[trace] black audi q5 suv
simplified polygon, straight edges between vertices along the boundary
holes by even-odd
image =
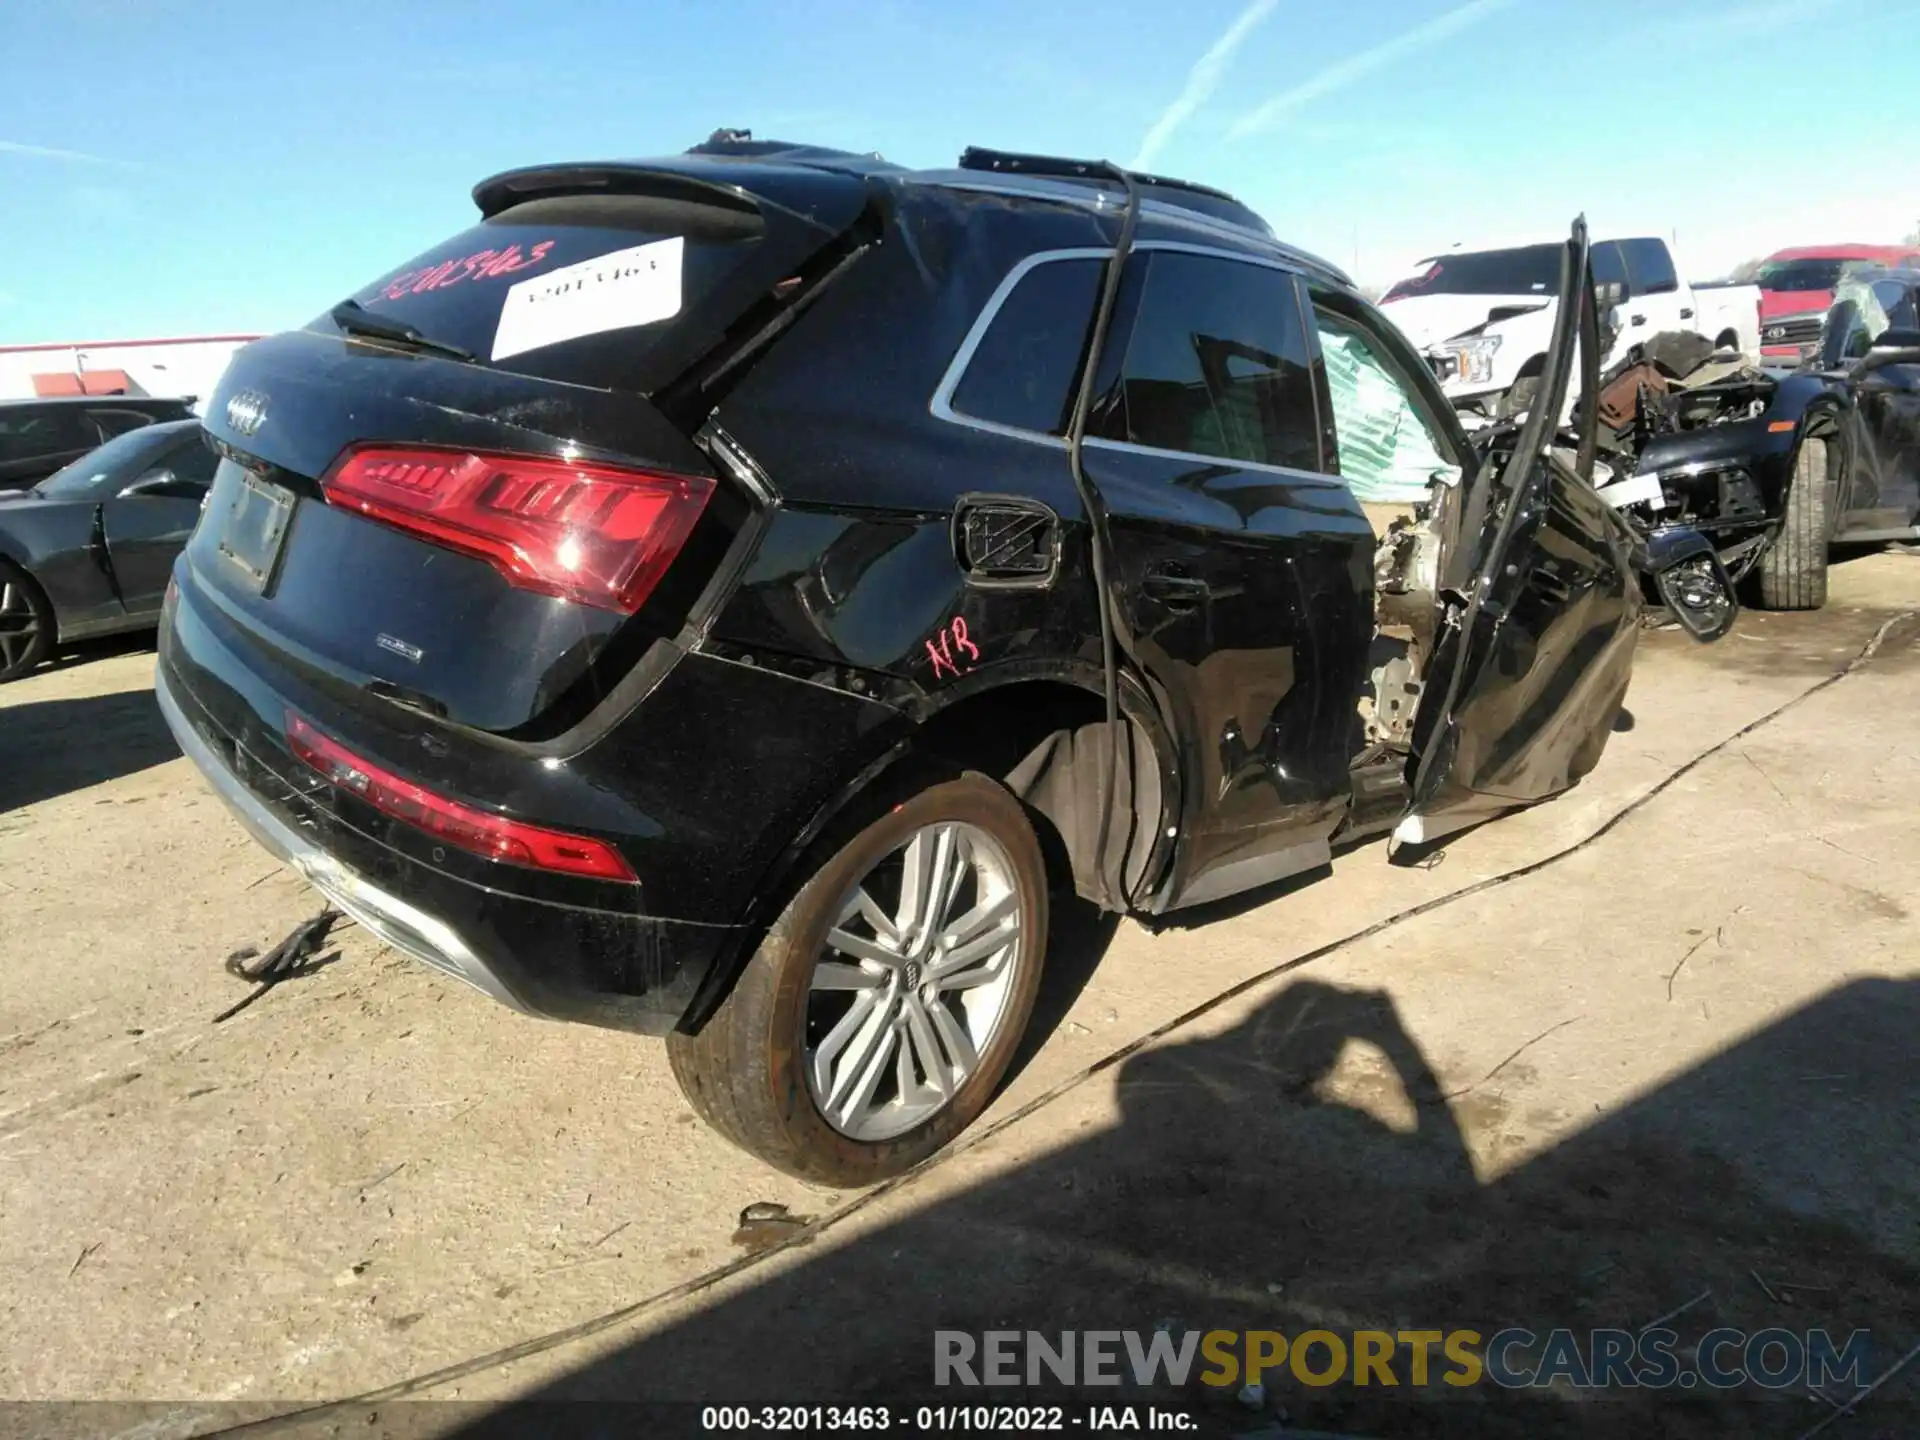
[[[840,1185],[875,1180],[925,1158],[978,1115],[1009,1068],[1042,978],[1052,893],[1150,919],[1324,865],[1335,844],[1382,832],[1409,846],[1567,788],[1597,761],[1628,679],[1641,599],[1631,532],[1591,493],[1577,445],[1524,426],[1469,444],[1423,361],[1336,268],[1288,246],[1230,196],[1101,164],[975,151],[944,172],[731,135],[667,159],[517,169],[477,186],[478,222],[297,330],[242,349],[206,411],[221,464],[165,601],[157,693],[182,745],[259,841],[374,933],[525,1013],[666,1036],[675,1073],[698,1113],[732,1140],[788,1172]],[[1543,389],[1564,396],[1591,298],[1580,226],[1563,260],[1562,329]]]

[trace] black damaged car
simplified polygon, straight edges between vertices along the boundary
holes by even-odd
[[[196,420],[148,424],[109,440],[25,491],[0,492],[0,683],[25,677],[63,646],[80,640],[155,627],[174,562],[193,530],[217,463]]]
[[[1587,481],[1593,448],[1528,423],[1472,448],[1422,361],[1334,267],[1278,242],[1258,217],[1218,192],[1096,164],[970,151],[955,170],[912,173],[870,157],[728,137],[667,159],[519,169],[478,185],[476,227],[380,279],[308,326],[241,351],[208,410],[224,461],[167,603],[156,688],[178,740],[259,839],[373,932],[522,1011],[663,1035],[690,1103],[720,1132],[778,1168],[838,1185],[876,1180],[928,1156],[978,1114],[1007,1070],[1039,987],[1055,887],[1151,920],[1325,865],[1334,845],[1388,831],[1409,847],[1571,787],[1599,758],[1629,679],[1646,569],[1701,636],[1723,630],[1732,606],[1707,542],[1672,534],[1645,548]],[[1583,226],[1566,248],[1547,415],[1596,355]]]
[[[1829,556],[1834,545],[1920,540],[1920,271],[1873,269],[1846,278],[1824,320],[1815,354],[1796,372],[1770,371],[1710,350],[1698,337],[1664,333],[1631,352],[1598,386],[1600,451],[1602,493],[1653,539],[1677,529],[1711,537],[1726,569],[1766,609],[1815,610],[1827,602]]]

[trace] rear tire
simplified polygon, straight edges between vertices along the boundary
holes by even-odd
[[[16,680],[32,672],[52,651],[55,634],[55,620],[50,606],[36,582],[11,562],[0,560],[0,683]]]
[[[1780,529],[1755,566],[1755,587],[1760,607],[1769,610],[1815,610],[1825,605],[1828,591],[1828,551],[1833,522],[1833,494],[1830,446],[1824,439],[1805,438],[1797,449]]]
[[[867,825],[830,856],[775,921],[733,988],[697,1034],[671,1033],[666,1044],[674,1075],[691,1106],[711,1127],[759,1160],[806,1181],[848,1187],[872,1184],[907,1170],[950,1142],[983,1111],[1007,1072],[1030,1017],[1045,955],[1048,918],[1047,872],[1038,837],[1020,802],[996,781],[970,772],[923,789]],[[926,903],[909,898],[915,873],[925,880]]]

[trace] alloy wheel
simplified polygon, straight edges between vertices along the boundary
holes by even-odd
[[[923,826],[874,867],[843,897],[810,980],[805,1023],[805,1066],[812,1098],[831,1127],[854,1140],[870,1142],[897,1137],[929,1119],[952,1101],[1001,1031],[1023,950],[1021,896],[1012,860],[1000,843],[979,827],[957,821]]]
[[[24,586],[11,580],[0,580],[0,671],[11,671],[34,653],[40,634],[39,616]]]

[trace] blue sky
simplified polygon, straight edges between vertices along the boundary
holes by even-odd
[[[1920,0],[1365,0],[1194,0],[1084,4],[1027,0],[522,0],[346,0],[275,4],[252,0],[0,0],[0,343],[288,328],[470,222],[469,187],[490,172],[530,162],[674,152],[722,125],[884,154],[907,164],[948,164],[967,143],[1106,157],[1226,187],[1265,213],[1283,235],[1379,282],[1430,249],[1555,232],[1583,208],[1597,230],[1674,235],[1695,279],[1786,243],[1891,239],[1920,224],[1914,121],[1920,117]]]

